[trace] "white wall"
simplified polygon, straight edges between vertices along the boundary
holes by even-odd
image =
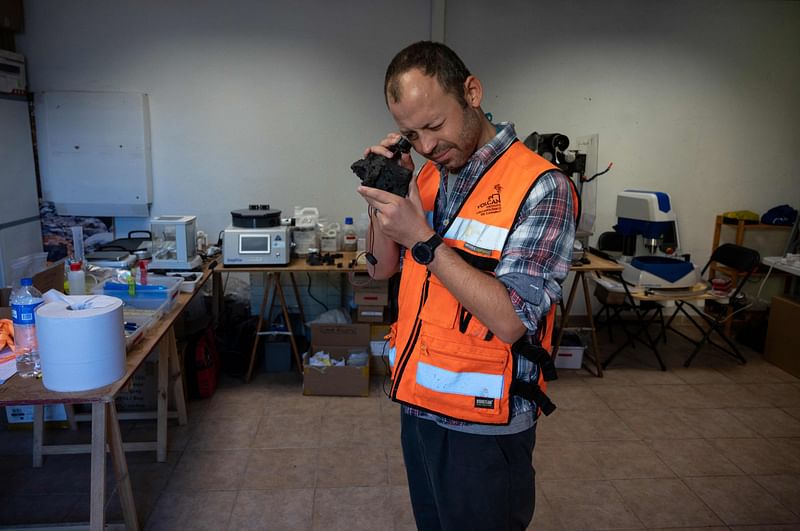
[[[366,146],[394,128],[381,94],[384,70],[392,55],[404,45],[431,35],[431,3],[438,35],[443,17],[445,39],[485,83],[485,108],[498,120],[514,121],[521,139],[532,131],[564,133],[572,137],[600,133],[599,167],[613,161],[614,169],[599,180],[597,233],[613,226],[616,193],[630,187],[671,193],[686,250],[702,263],[709,255],[715,214],[745,208],[759,213],[784,202],[800,208],[800,108],[796,101],[800,79],[800,3],[787,1],[635,0],[450,0],[442,18],[441,0],[373,1],[368,0],[271,2],[244,0],[226,2],[175,0],[169,2],[124,0],[67,2],[40,0],[26,2],[26,33],[18,37],[19,50],[27,55],[31,90],[141,91],[150,94],[153,148],[154,214],[197,214],[199,227],[213,236],[229,223],[229,211],[264,201],[288,214],[294,205],[316,206],[332,220],[363,211],[363,203],[353,190],[358,181],[348,168]]]
[[[315,206],[333,220],[365,211],[364,203],[354,190],[359,181],[348,167],[373,143],[394,128],[382,96],[383,74],[394,53],[410,42],[430,37],[430,5],[428,0],[407,0],[399,10],[396,3],[365,0],[268,2],[253,0],[229,2],[187,0],[157,1],[94,1],[68,2],[36,0],[25,3],[26,29],[17,39],[19,50],[27,56],[31,90],[141,91],[150,94],[154,195],[152,214],[197,214],[199,228],[213,236],[230,223],[230,211],[255,203],[266,203],[290,216],[294,205]]]
[[[800,209],[800,106],[796,105],[800,87],[800,3],[775,1],[629,1],[503,1],[461,0],[448,3],[446,35],[448,44],[457,49],[473,72],[484,80],[485,108],[498,120],[514,121],[521,139],[531,132],[562,132],[573,138],[589,133],[599,133],[599,169],[613,161],[615,167],[598,181],[598,218],[594,233],[609,230],[615,222],[616,193],[628,188],[670,192],[680,227],[683,248],[703,263],[710,254],[715,215],[725,211],[747,209],[761,214],[774,205],[788,203]]]

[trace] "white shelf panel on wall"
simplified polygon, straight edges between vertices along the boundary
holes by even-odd
[[[35,113],[43,200],[54,202],[59,215],[106,216],[148,216],[152,197],[152,173],[148,98],[146,94],[93,92],[51,91],[36,94]]]

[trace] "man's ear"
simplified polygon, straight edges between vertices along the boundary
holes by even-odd
[[[467,77],[464,83],[464,95],[467,105],[473,108],[479,108],[482,100],[482,85],[479,79],[473,75]]]

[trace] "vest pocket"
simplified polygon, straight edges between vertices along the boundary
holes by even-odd
[[[454,328],[459,312],[460,304],[434,275],[431,275],[429,280],[428,293],[426,301],[420,313],[420,319],[426,323],[434,325],[438,327],[449,329]]]
[[[510,357],[506,349],[457,343],[423,334],[419,339],[419,352],[415,378],[415,395],[419,398],[421,407],[461,420],[496,424],[508,422],[509,399],[507,391],[511,376]]]

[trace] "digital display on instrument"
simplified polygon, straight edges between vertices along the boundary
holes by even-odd
[[[242,234],[239,237],[239,253],[244,254],[269,254],[271,250],[271,242],[269,234],[256,234],[252,235]]]

